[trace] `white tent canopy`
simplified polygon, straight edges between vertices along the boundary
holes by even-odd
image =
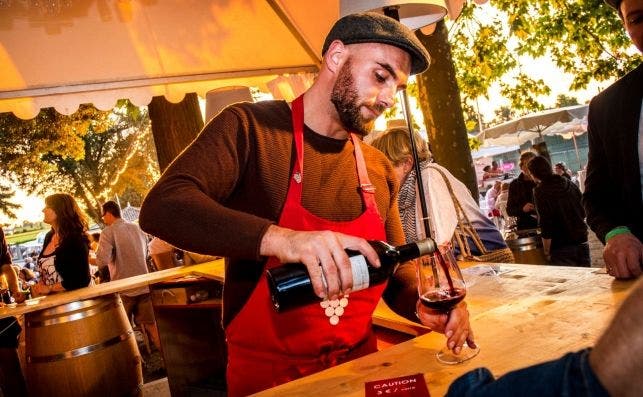
[[[339,15],[339,0],[318,0],[313,3],[297,0],[117,0],[113,1],[69,0],[53,0],[41,2],[13,1],[0,3],[0,112],[13,112],[21,118],[33,118],[42,107],[54,107],[63,114],[73,113],[81,103],[92,103],[99,109],[111,109],[119,98],[127,98],[137,105],[147,105],[153,96],[163,95],[172,102],[179,102],[187,92],[195,92],[204,97],[206,92],[217,87],[244,85],[268,89],[268,83],[280,77],[271,87],[277,89],[284,79],[295,74],[297,81],[310,82],[319,67],[324,37]]]
[[[272,93],[274,97],[290,100],[310,86],[321,62],[321,49],[326,35],[340,15],[340,8],[346,12],[371,9],[383,13],[382,7],[397,7],[403,23],[414,27],[428,15],[433,21],[442,18],[446,5],[451,19],[457,19],[465,0],[186,0],[48,0],[44,1],[8,0],[0,3],[0,112],[13,112],[21,118],[32,118],[44,107],[54,107],[63,114],[71,114],[83,103],[92,103],[101,110],[111,109],[118,99],[127,98],[137,105],[147,105],[153,96],[164,95],[170,102],[178,102],[190,91],[204,97],[208,91],[222,87],[255,86]],[[480,5],[488,0],[475,0]]]

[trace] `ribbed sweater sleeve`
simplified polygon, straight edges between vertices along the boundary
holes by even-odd
[[[259,250],[261,239],[270,224],[277,223],[286,195],[293,162],[292,128],[289,108],[285,102],[268,101],[255,104],[238,104],[226,109],[211,121],[188,148],[171,164],[147,196],[143,204],[139,221],[143,230],[182,249],[205,254],[260,261]],[[303,205],[316,215],[332,220],[344,221],[356,218],[363,210],[357,187],[352,147],[349,143],[324,137],[305,129]],[[378,207],[384,220],[390,217],[395,184],[390,164],[380,152],[367,145],[362,145],[370,176],[379,193],[377,197]],[[388,227],[387,231],[395,241],[398,227]]]
[[[253,104],[236,104],[227,108],[207,124],[192,144],[171,164],[148,194],[142,206],[139,222],[143,230],[179,248],[193,252],[227,257],[223,322],[226,326],[243,305],[259,279],[266,259],[259,255],[261,239],[269,225],[277,223],[285,201],[294,160],[291,114],[289,106],[284,101],[265,101]],[[333,221],[348,221],[357,218],[365,209],[359,193],[353,146],[349,140],[338,140],[323,136],[304,127],[304,164],[302,206],[315,215]],[[369,177],[376,190],[376,202],[386,229],[388,242],[396,245],[405,242],[397,207],[395,178],[391,164],[381,152],[366,144],[361,144]]]

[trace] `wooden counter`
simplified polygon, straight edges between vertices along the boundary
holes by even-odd
[[[32,299],[22,304],[0,307],[0,318],[11,316],[16,316],[31,312],[49,308],[76,301],[92,298],[143,286],[155,284],[159,282],[187,276],[201,276],[216,280],[223,282],[224,278],[224,260],[221,259],[196,265],[178,267],[132,277],[126,279],[111,281],[106,283],[57,294],[49,295]]]
[[[429,333],[384,350],[307,377],[261,392],[256,396],[364,396],[364,382],[423,373],[432,396],[444,396],[452,381],[469,370],[479,367],[487,367],[497,376],[515,369],[557,358],[570,351],[574,351],[593,345],[610,320],[619,304],[627,295],[634,281],[618,281],[606,274],[603,269],[528,265],[509,265],[501,264],[500,275],[481,275],[468,278],[472,284],[466,298],[476,339],[481,348],[480,354],[468,362],[451,366],[438,363],[434,354],[444,346],[445,338],[441,334]],[[483,266],[468,271],[485,270]]]

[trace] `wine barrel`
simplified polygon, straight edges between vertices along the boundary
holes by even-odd
[[[514,256],[515,263],[548,265],[548,263],[544,251],[542,241],[540,234],[536,232],[530,233],[523,232],[518,234],[517,238],[506,240],[507,245],[511,250]]]
[[[120,298],[115,294],[97,298],[78,301],[25,315],[27,382],[30,396],[140,396],[143,383],[142,362],[133,331]]]

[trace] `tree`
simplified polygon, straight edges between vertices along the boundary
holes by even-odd
[[[90,105],[81,105],[77,112],[69,116],[61,115],[51,108],[43,109],[35,119],[21,120],[10,114],[0,115],[0,160],[4,166],[0,172],[29,193],[46,194],[56,191],[68,192],[74,196],[96,222],[100,222],[100,203],[132,186],[142,198],[158,176],[158,169],[154,168],[156,160],[152,143],[149,118],[146,109],[133,106],[129,101],[123,100],[111,111],[99,111]]]
[[[16,215],[14,211],[22,207],[21,205],[13,203],[9,200],[14,196],[15,193],[10,187],[0,184],[0,211],[6,215],[10,218],[15,219]]]
[[[556,108],[563,107],[571,106],[575,105],[579,105],[578,99],[574,97],[566,95],[567,94],[559,94],[557,97],[555,106]]]
[[[185,96],[184,100],[179,103],[175,104],[169,102],[162,96],[154,97],[149,106],[149,110],[156,149],[158,156],[158,162],[162,172],[171,162],[197,135],[204,125],[200,110],[198,103],[198,99],[196,93],[190,93]]]
[[[478,196],[477,182],[469,146],[469,142],[462,111],[460,94],[455,77],[455,73],[445,23],[440,21],[432,35],[425,35],[418,31],[417,36],[432,56],[431,65],[427,71],[417,76],[419,96],[418,101],[423,114],[432,154],[436,162],[442,165],[467,186],[474,197]]]
[[[418,33],[420,39],[429,50],[434,59],[429,70],[418,77],[420,103],[437,161],[442,163],[475,193],[469,174],[473,172],[465,169],[470,161],[470,148],[463,144],[466,135],[461,132],[462,125],[475,128],[478,124],[473,105],[478,97],[487,97],[493,84],[499,84],[502,95],[510,100],[510,107],[497,113],[497,121],[504,121],[507,117],[544,109],[537,97],[552,91],[542,80],[529,77],[522,71],[521,56],[527,55],[535,58],[549,56],[561,68],[575,77],[569,90],[584,89],[592,79],[601,81],[621,76],[641,62],[641,55],[632,55],[630,43],[615,12],[600,0],[543,0],[531,1],[495,0],[491,2],[499,11],[497,15],[486,20],[476,14],[476,7],[466,4],[459,19],[452,23],[447,37],[445,27],[438,23],[434,33],[428,37]],[[441,65],[444,58],[455,66],[455,75],[447,65]],[[463,105],[456,104],[454,98],[461,98]],[[466,113],[466,125],[462,114],[462,108]]]
[[[486,18],[472,5],[466,5],[459,19],[452,24],[450,35],[459,86],[465,101],[471,102],[480,97],[486,97],[493,84],[500,84],[502,94],[510,100],[512,110],[520,113],[541,110],[542,106],[536,99],[538,95],[549,93],[550,89],[542,80],[533,80],[522,72],[523,55],[534,58],[549,57],[562,70],[573,75],[573,83],[568,87],[570,91],[586,88],[590,81],[604,81],[620,77],[641,63],[643,59],[639,54],[631,50],[631,44],[616,13],[601,0],[534,0],[526,1],[504,0],[492,0],[491,4],[499,11],[491,18]]]

